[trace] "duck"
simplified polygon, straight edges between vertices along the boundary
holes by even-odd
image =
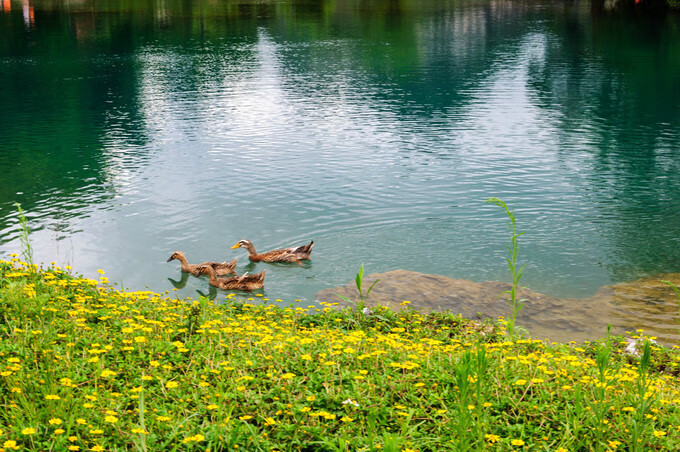
[[[249,291],[262,288],[264,283],[265,275],[265,270],[256,274],[248,275],[247,273],[241,276],[236,276],[224,279],[218,279],[214,268],[209,265],[203,265],[199,267],[199,275],[209,275],[209,284],[220,289],[227,290],[236,290]]]
[[[233,274],[237,263],[237,258],[229,262],[204,262],[200,264],[189,264],[186,257],[182,251],[175,251],[166,262],[169,262],[175,259],[179,260],[181,264],[181,270],[184,272],[190,273],[195,276],[199,276],[199,267],[207,265],[215,269],[216,275],[222,276],[226,275]]]
[[[244,239],[239,241],[236,245],[232,246],[231,249],[242,248],[246,248],[249,253],[249,259],[252,261],[275,262],[295,262],[300,263],[300,260],[309,259],[314,243],[313,239],[309,244],[290,248],[272,250],[264,253],[258,254],[253,245],[249,240]]]

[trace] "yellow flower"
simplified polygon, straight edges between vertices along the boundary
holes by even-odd
[[[271,426],[276,424],[276,422],[273,418],[269,417],[265,419],[265,425]]]
[[[218,405],[213,404],[206,406],[206,409],[211,410],[215,410],[219,408]]]
[[[20,446],[18,446],[16,441],[12,440],[8,440],[3,443],[3,447],[6,449],[11,449],[16,450],[20,449]]]
[[[95,445],[89,450],[96,452],[106,451],[104,447],[99,445]]]
[[[239,419],[242,420],[247,420],[252,419],[252,416],[246,415],[242,416],[240,416]]]
[[[62,420],[58,418],[53,418],[49,420],[49,424],[54,425],[58,425],[62,424]]]
[[[167,388],[175,388],[179,386],[179,384],[175,381],[169,381],[171,382],[167,382],[166,385]]]
[[[55,429],[54,433],[58,435],[65,433],[65,430],[61,428],[57,428],[59,429]]]
[[[521,386],[526,385],[527,381],[523,379],[519,379],[515,381],[514,384],[515,385]]]
[[[70,445],[69,447],[68,445],[68,450],[73,451],[79,451],[80,449],[80,447],[76,445]]]
[[[57,395],[46,395],[45,398],[47,400],[60,400],[60,397]]]
[[[667,432],[663,431],[656,431],[656,429],[653,433],[655,437],[659,438],[667,435]]]
[[[522,446],[526,443],[523,440],[519,439],[514,439],[510,441],[513,446]]]
[[[36,430],[33,428],[24,428],[21,433],[24,435],[31,435],[36,433]]]
[[[115,423],[118,422],[119,419],[117,417],[112,415],[109,415],[104,418],[105,422],[111,423]]]
[[[88,424],[86,420],[82,418],[77,418],[79,419],[76,419],[77,424],[82,425]]]
[[[499,441],[500,440],[500,436],[492,434],[485,434],[485,439],[490,443],[495,443]]]
[[[347,416],[345,416],[340,419],[343,422],[348,423],[353,421],[354,419]]]

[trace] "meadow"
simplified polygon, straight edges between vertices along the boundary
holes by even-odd
[[[471,321],[449,313],[420,313],[406,305],[399,313],[375,306],[369,311],[328,306],[302,306],[258,296],[242,299],[229,295],[216,303],[206,300],[177,300],[166,294],[120,291],[110,286],[102,271],[98,281],[80,277],[67,268],[33,266],[16,258],[0,262],[0,442],[1,450],[137,451],[344,451],[539,450],[543,451],[680,450],[679,382],[680,356],[677,349],[658,346],[637,332],[640,354],[627,353],[624,338],[607,336],[598,342],[559,344],[508,335],[505,321]]]

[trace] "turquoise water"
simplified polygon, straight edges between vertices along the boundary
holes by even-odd
[[[36,261],[71,266],[92,278],[102,268],[111,281],[132,289],[171,290],[180,279],[178,264],[165,262],[175,249],[184,251],[191,261],[240,259],[238,272],[268,270],[264,294],[273,299],[313,301],[317,290],[350,282],[363,261],[367,274],[399,268],[475,280],[510,280],[504,259],[509,236],[502,212],[483,201],[497,195],[515,208],[522,236],[520,261],[528,264],[523,282],[535,290],[556,296],[585,297],[602,285],[680,269],[680,17],[639,12],[601,11],[584,3],[467,1],[285,2],[24,2],[0,1],[0,257],[20,250],[15,202],[21,203],[30,221]],[[304,265],[248,265],[245,251],[228,248],[245,237],[260,250],[316,242],[311,262]],[[180,298],[208,292],[207,280],[190,277],[176,293]]]

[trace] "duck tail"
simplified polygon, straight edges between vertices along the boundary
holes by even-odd
[[[304,245],[299,247],[295,250],[296,252],[301,253],[307,254],[311,253],[314,243],[313,239],[308,245]]]

